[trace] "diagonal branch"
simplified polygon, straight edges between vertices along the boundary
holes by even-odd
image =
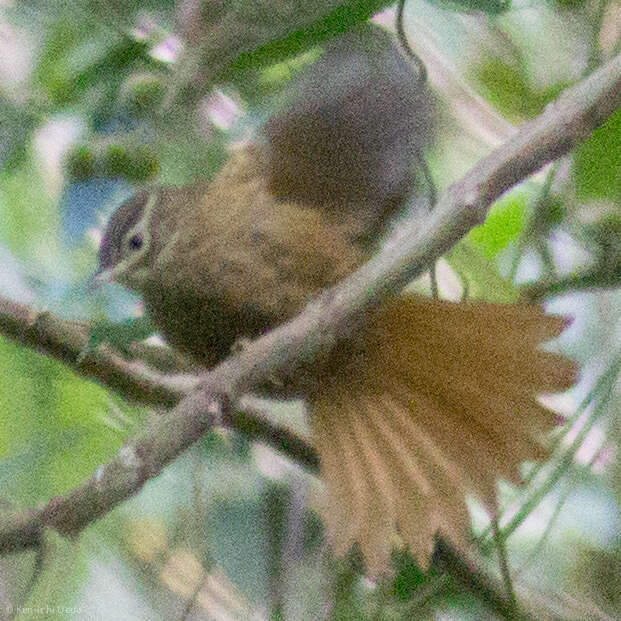
[[[343,282],[328,291],[290,322],[262,337],[203,376],[199,386],[190,391],[174,408],[163,415],[148,429],[126,443],[114,460],[98,469],[89,480],[66,495],[53,499],[45,508],[0,517],[0,554],[38,545],[43,527],[50,526],[65,534],[73,535],[132,495],[216,423],[254,433],[246,418],[234,412],[241,396],[276,375],[289,372],[298,364],[329,348],[365,309],[403,286],[483,220],[492,202],[512,186],[554,159],[567,153],[621,105],[621,59],[619,55],[581,82],[566,91],[535,120],[522,126],[513,138],[481,161],[463,178],[443,192],[434,211],[425,219],[408,220],[375,257]],[[24,344],[59,358],[78,371],[117,389],[127,386],[129,395],[144,378],[144,369],[124,367],[127,363],[111,355],[83,368],[79,367],[74,356],[77,349],[69,324],[52,322],[51,327],[59,328],[58,334],[41,332],[42,318],[31,323],[34,331],[21,332],[5,313],[0,316],[0,330]],[[290,435],[291,445],[279,447],[294,458],[308,464],[317,460],[312,447],[301,439]],[[155,376],[147,375],[155,395],[160,389],[171,398]],[[270,426],[256,417],[264,432]],[[270,439],[278,445],[277,434]]]
[[[131,402],[157,407],[173,407],[199,383],[199,375],[190,373],[172,375],[158,372],[140,360],[127,360],[106,346],[101,346],[83,356],[88,342],[88,330],[85,322],[62,319],[48,312],[39,312],[28,306],[0,296],[0,334],[22,345],[61,362],[80,375],[115,391]],[[254,401],[243,403],[230,422],[231,428],[283,451],[299,463],[311,469],[318,469],[318,458],[308,440],[287,427],[272,420],[265,410]],[[134,348],[145,357],[157,358],[166,366],[175,368],[177,360],[159,347],[155,353],[142,346]]]
[[[58,360],[73,370],[76,374],[95,380],[103,385],[116,391],[129,400],[154,406],[173,407],[188,390],[183,390],[181,383],[151,369],[143,363],[136,361],[128,361],[103,345],[87,355],[82,355],[88,343],[88,327],[85,322],[72,321],[59,318],[48,312],[38,312],[31,308],[0,296],[0,333],[6,337],[40,353]]]

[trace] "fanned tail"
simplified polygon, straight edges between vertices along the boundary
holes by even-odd
[[[541,436],[555,425],[555,415],[535,401],[536,395],[569,389],[575,378],[575,365],[564,357],[538,349],[537,345],[558,335],[567,323],[563,318],[544,315],[540,307],[517,305],[508,306],[482,302],[453,303],[414,296],[396,299],[381,309],[356,339],[355,350],[340,363],[312,403],[314,441],[320,456],[322,475],[329,489],[324,514],[328,532],[338,554],[358,541],[370,571],[376,573],[386,568],[397,535],[422,565],[427,566],[433,550],[435,533],[441,534],[462,550],[468,545],[470,521],[464,494],[471,493],[490,506],[495,504],[495,484],[498,477],[516,481],[520,462],[546,458]]]

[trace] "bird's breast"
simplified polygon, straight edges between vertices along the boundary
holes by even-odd
[[[156,262],[156,275],[153,286],[143,293],[153,319],[171,343],[204,363],[212,363],[226,356],[237,339],[255,337],[292,317],[324,289],[336,283],[354,270],[365,258],[365,251],[357,245],[346,222],[339,220],[338,213],[323,210],[315,206],[278,201],[268,192],[265,176],[244,171],[243,164],[233,158],[209,186],[196,205],[177,225],[174,242],[164,249]]]

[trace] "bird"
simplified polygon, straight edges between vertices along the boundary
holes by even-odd
[[[268,120],[256,140],[234,150],[215,178],[179,187],[146,187],[116,209],[106,226],[98,254],[97,282],[116,281],[141,295],[152,320],[168,343],[208,369],[227,357],[240,341],[258,337],[296,315],[325,289],[339,282],[370,258],[410,197],[421,191],[419,172],[425,148],[433,138],[435,121],[433,96],[390,32],[367,22],[326,43],[322,56],[299,76],[287,100]],[[397,291],[382,304],[367,311],[360,325],[337,341],[327,354],[286,379],[286,393],[305,396],[326,493],[321,510],[328,538],[338,555],[358,545],[370,574],[387,571],[394,545],[406,547],[421,567],[428,567],[438,535],[462,551],[472,544],[466,496],[472,495],[489,508],[495,507],[497,479],[518,482],[521,462],[546,458],[545,436],[556,426],[556,415],[538,402],[537,395],[567,390],[575,380],[573,361],[538,347],[563,332],[567,318],[546,315],[540,306],[525,304],[506,305],[478,300],[455,302]]]

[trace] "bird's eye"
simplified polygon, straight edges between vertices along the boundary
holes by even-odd
[[[128,242],[128,246],[130,250],[135,251],[139,250],[142,246],[143,240],[142,241],[142,236],[139,234],[135,234],[130,238]]]

